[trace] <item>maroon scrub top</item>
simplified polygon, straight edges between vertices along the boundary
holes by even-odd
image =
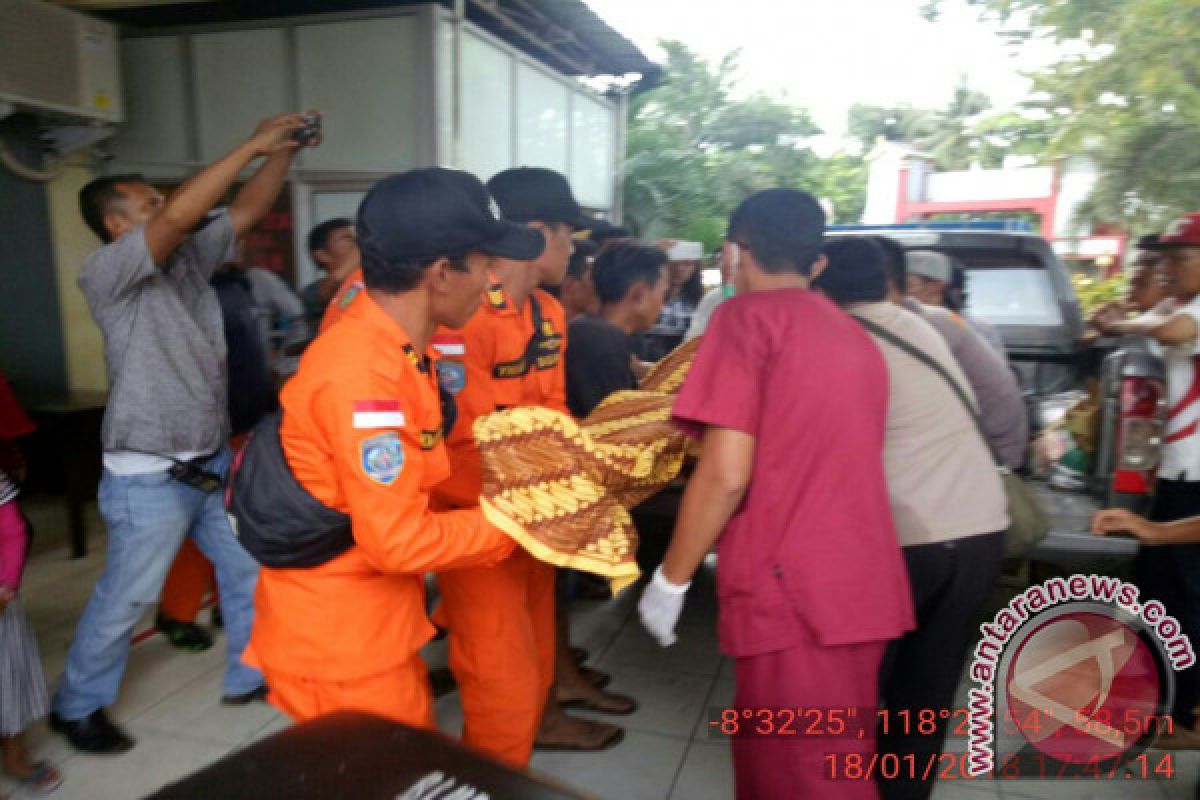
[[[748,293],[727,301],[717,308],[673,411],[677,422],[695,436],[711,425],[744,432],[757,439],[753,470],[745,499],[718,541],[719,632],[722,649],[732,657],[753,656],[789,648],[812,638],[825,647],[892,639],[913,628],[913,613],[905,563],[895,535],[882,464],[888,393],[887,368],[876,346],[858,324],[822,296],[801,288]]]

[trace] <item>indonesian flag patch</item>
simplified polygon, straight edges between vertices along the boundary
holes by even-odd
[[[443,356],[460,357],[465,355],[465,337],[461,335],[447,334],[438,334],[433,337],[431,341],[432,346]]]
[[[402,428],[405,424],[405,419],[400,401],[396,400],[355,400],[353,410],[353,429]]]

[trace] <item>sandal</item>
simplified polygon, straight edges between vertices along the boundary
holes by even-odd
[[[35,763],[30,774],[19,780],[19,785],[28,793],[39,795],[47,795],[58,789],[63,784],[63,777],[60,771],[47,761],[42,760]]]
[[[596,689],[602,689],[611,683],[611,675],[596,669],[584,666],[579,666],[578,671],[586,681]]]
[[[600,752],[614,748],[622,742],[625,736],[625,731],[618,727],[614,727],[613,731],[604,739],[593,745],[574,743],[543,744],[535,741],[534,750],[541,752]]]
[[[585,698],[577,698],[558,702],[563,709],[571,709],[611,715],[626,716],[634,713],[639,709],[639,704],[634,698],[623,695],[608,693],[600,693],[603,697],[621,704],[620,708],[602,705]]]

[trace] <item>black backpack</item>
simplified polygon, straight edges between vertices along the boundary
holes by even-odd
[[[321,565],[344,553],[354,545],[350,516],[328,507],[315,498],[296,480],[287,463],[280,440],[281,410],[266,415],[254,428],[231,469],[226,492],[226,508],[233,520],[235,533],[244,547],[262,566],[276,568],[308,568]]]

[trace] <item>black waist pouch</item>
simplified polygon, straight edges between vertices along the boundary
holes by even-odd
[[[287,463],[280,439],[282,412],[276,411],[263,418],[254,428],[231,469],[226,492],[226,507],[234,522],[234,529],[243,547],[263,566],[275,568],[307,568],[321,565],[350,549],[354,543],[349,516],[327,506],[315,498],[296,480]]]

